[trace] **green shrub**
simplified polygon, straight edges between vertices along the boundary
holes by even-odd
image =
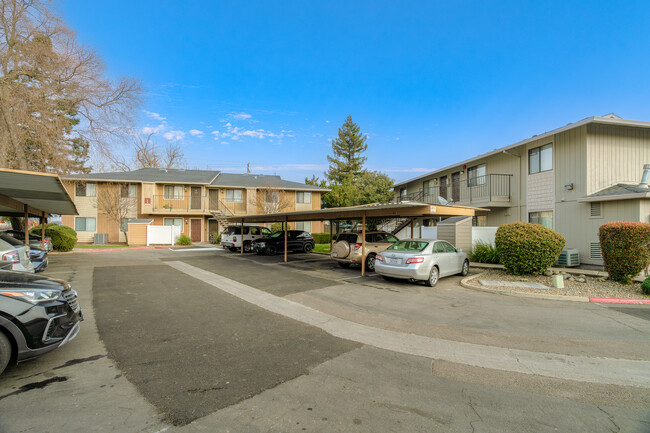
[[[312,233],[312,235],[314,239],[316,244],[329,244],[330,242],[330,233]]]
[[[639,222],[612,222],[600,225],[599,236],[602,255],[605,264],[605,268],[611,279],[624,283],[628,283],[646,267],[650,264],[650,224]]]
[[[53,249],[57,251],[63,251],[63,252],[72,250],[76,244],[77,240],[77,233],[72,228],[65,226],[51,223],[45,225],[45,236],[51,238]],[[42,230],[40,225],[31,228],[30,232],[34,234],[40,235]]]
[[[474,245],[472,250],[470,256],[471,261],[475,262],[484,263],[499,264],[500,262],[499,254],[496,247],[493,244],[481,241],[477,241]]]
[[[176,243],[176,245],[183,246],[192,245],[192,241],[191,241],[190,237],[185,234],[181,234],[178,239]]]
[[[277,223],[273,223],[271,226],[271,230],[272,232],[283,231],[284,229],[284,223],[278,222]],[[287,229],[289,229],[288,227]]]
[[[641,285],[642,292],[647,295],[650,295],[650,276],[646,278]]]
[[[212,243],[219,244],[221,243],[221,234],[215,233],[213,234],[214,242]]]
[[[45,225],[46,229],[46,237],[47,235],[47,229],[50,228],[61,231],[68,234],[78,240],[78,236],[76,231],[70,227],[53,223],[49,223]],[[30,232],[37,235],[41,235],[41,226],[40,224],[30,229]]]
[[[566,241],[560,234],[541,225],[521,222],[499,226],[495,238],[495,245],[501,262],[509,273],[516,275],[542,274],[556,261],[565,245]]]

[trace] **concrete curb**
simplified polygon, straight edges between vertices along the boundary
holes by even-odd
[[[531,298],[560,301],[585,302],[591,302],[589,297],[558,295],[549,295],[533,293],[522,293],[504,289],[494,289],[474,286],[469,284],[470,281],[482,275],[484,273],[480,273],[472,276],[463,278],[460,283],[462,287],[473,290],[496,294],[506,295],[510,296]]]

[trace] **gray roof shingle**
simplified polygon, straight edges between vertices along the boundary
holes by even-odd
[[[637,185],[621,184],[617,184],[612,186],[596,192],[589,195],[586,197],[601,197],[618,195],[629,194],[646,194],[650,192],[650,189],[648,188],[641,187]]]
[[[246,174],[221,173],[211,184],[213,186],[236,187],[252,188],[259,187],[286,189],[317,190],[322,191],[327,191],[327,189],[311,185],[281,179],[281,177],[276,175]]]

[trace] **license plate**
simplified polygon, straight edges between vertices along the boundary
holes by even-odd
[[[387,264],[396,265],[402,264],[401,263],[401,259],[391,258],[386,258]]]

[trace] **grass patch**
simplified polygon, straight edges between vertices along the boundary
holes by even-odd
[[[314,252],[329,253],[331,252],[331,245],[329,244],[316,244],[313,250]]]

